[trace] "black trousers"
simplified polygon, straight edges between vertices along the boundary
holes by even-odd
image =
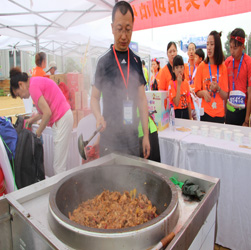
[[[227,110],[226,115],[226,124],[238,125],[242,126],[243,122],[244,123],[246,115],[246,109],[240,109],[242,110],[236,109],[235,112],[230,112],[232,111]]]
[[[224,117],[212,117],[210,116],[206,113],[205,112],[203,116],[201,116],[201,121],[213,122],[218,123],[224,123],[225,119]]]
[[[175,118],[189,119],[189,115],[188,108],[184,109],[175,109]]]
[[[160,162],[160,152],[159,147],[158,132],[150,133],[150,130],[149,133],[149,138],[151,150],[150,151],[150,156],[147,158],[150,160],[157,161],[155,162]],[[140,156],[140,157],[144,158],[143,153],[142,143],[143,137],[139,138]]]

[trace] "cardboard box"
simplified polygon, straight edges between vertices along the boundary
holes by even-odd
[[[161,131],[165,129],[169,126],[169,96],[168,91],[146,91],[146,95],[148,103],[148,108],[149,112],[157,111],[157,113],[154,113],[152,116],[158,128],[158,131]]]
[[[71,111],[73,112],[73,117],[74,123],[73,124],[73,128],[76,128],[78,124],[78,119],[77,115],[78,115],[76,110]]]
[[[81,100],[82,96],[82,92],[75,92],[75,108],[76,110],[80,110],[82,107],[82,101]]]
[[[70,90],[69,92],[70,100],[70,105],[72,110],[75,110],[75,91],[74,90]]]
[[[84,110],[77,110],[78,116],[78,124],[80,120],[84,117],[85,117],[85,113]]]
[[[86,91],[85,90],[81,92],[81,109],[84,109],[88,107],[88,95]]]
[[[67,73],[67,84],[71,92],[71,90],[74,90],[75,92],[80,91],[84,91],[84,78],[82,74],[76,73]]]
[[[78,114],[78,124],[80,120],[84,117],[90,114],[91,113],[92,113],[91,109],[90,108],[86,108],[81,110],[76,110]]]
[[[56,81],[57,85],[61,82],[64,82],[67,86],[67,79],[66,74],[58,74],[54,75],[50,75],[50,79],[52,79],[55,83]]]

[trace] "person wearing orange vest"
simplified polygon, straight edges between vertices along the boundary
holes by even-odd
[[[37,66],[34,69],[33,67],[32,77],[40,76],[42,77],[46,75],[46,72],[43,70],[46,66],[46,54],[43,52],[39,52],[41,53],[37,53],[35,57],[35,62]]]
[[[229,92],[230,90],[229,98],[227,102],[226,119],[226,123],[229,124],[244,126],[249,126],[249,121],[251,109],[251,57],[244,53],[245,45],[245,33],[243,29],[237,28],[231,32],[230,37],[230,50],[231,56],[226,59],[225,63],[227,67],[228,74]]]
[[[191,103],[191,109],[193,120],[198,120],[195,109],[194,102],[196,96],[194,92],[194,79],[196,71],[195,60],[195,56],[196,46],[195,44],[191,42],[188,46],[188,50],[187,52],[189,59],[188,58],[188,63],[185,64],[185,78],[188,82],[190,86],[191,98],[192,98]]]
[[[204,61],[205,56],[204,51],[200,48],[198,49],[196,49],[195,54],[194,60],[196,68],[199,66],[202,61]],[[195,73],[196,75],[196,72]]]
[[[163,67],[160,72],[159,77],[159,82],[158,89],[161,90],[168,90],[170,81],[173,77],[173,60],[174,58],[177,54],[177,46],[175,42],[169,42],[167,46],[167,50],[168,64]]]
[[[225,119],[224,117],[225,113],[224,103],[228,96],[228,84],[227,69],[224,63],[224,57],[222,49],[221,38],[221,34],[216,31],[212,31],[209,35],[207,41],[207,56],[206,60],[199,65],[195,78],[195,92],[198,97],[202,98],[202,106],[204,109],[204,115],[200,117],[202,121],[215,122],[220,123],[224,123]]]
[[[177,55],[173,60],[173,69],[175,76],[170,82],[169,85],[170,90],[169,93],[170,101],[174,108],[175,114],[175,118],[190,119],[192,119],[191,112],[191,106],[190,89],[188,81],[185,79],[184,72],[184,65],[183,58],[179,55]]]

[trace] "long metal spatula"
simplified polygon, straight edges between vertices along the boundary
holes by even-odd
[[[86,152],[85,147],[86,149],[86,147],[90,142],[97,134],[102,128],[102,124],[101,126],[99,126],[93,134],[88,140],[84,141],[83,139],[83,135],[81,134],[79,135],[78,140],[78,149],[81,156],[85,161],[87,159]]]

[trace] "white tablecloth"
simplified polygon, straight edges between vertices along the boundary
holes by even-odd
[[[53,161],[54,157],[53,152],[54,147],[53,142],[53,137],[52,128],[50,127],[46,127],[42,134],[44,145],[43,143],[44,153],[44,161],[45,175],[49,177],[54,175],[53,165]],[[75,167],[80,165],[80,158],[81,158],[78,151],[77,136],[77,130],[73,129],[71,136],[68,155],[67,162],[67,170]],[[33,125],[32,129],[34,133],[38,127],[38,125]]]
[[[220,178],[221,182],[220,187],[220,194],[217,211],[217,228],[216,243],[234,250],[251,250],[251,225],[250,221],[251,215],[251,203],[250,199],[251,183],[251,149],[240,148],[238,144],[232,141],[226,141],[222,139],[217,139],[210,137],[205,137],[198,135],[193,135],[189,132],[172,132],[168,129],[159,133],[159,138],[161,157],[161,162],[181,168]],[[200,122],[199,125],[205,124],[232,129],[239,128],[246,136],[251,129],[227,125],[207,123]],[[181,126],[188,127],[195,124],[198,125],[198,122],[176,119],[177,127]],[[245,138],[244,142],[247,142],[247,138]]]

